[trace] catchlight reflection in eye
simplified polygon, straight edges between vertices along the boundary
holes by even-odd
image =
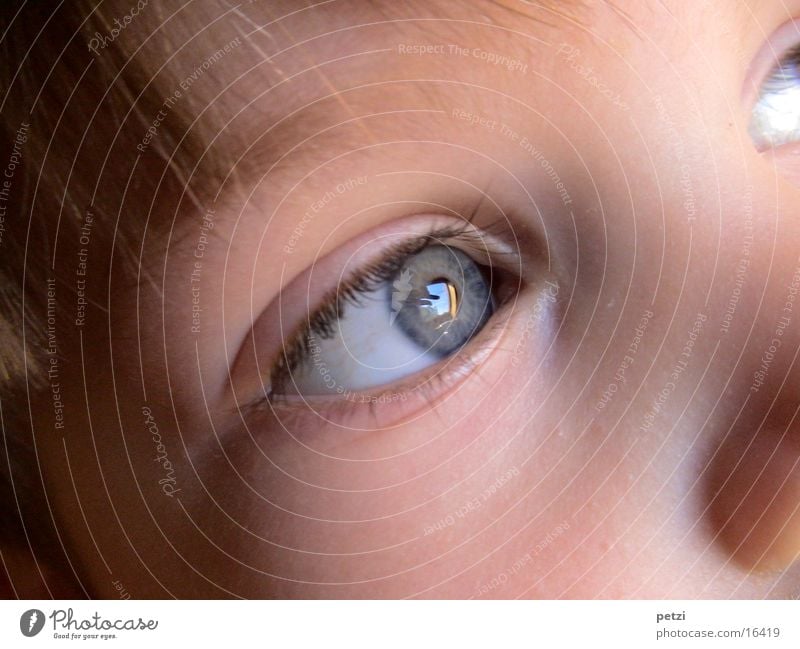
[[[749,131],[756,147],[760,151],[778,147],[782,145],[800,141],[800,44],[784,55],[762,84],[757,102],[753,108],[749,127]]]
[[[490,282],[479,265],[467,254],[455,247],[437,244],[428,246],[402,260],[393,276],[376,289],[359,296],[356,303],[346,303],[338,320],[327,332],[309,332],[307,353],[291,371],[291,378],[283,388],[304,395],[320,395],[375,388],[405,378],[423,370],[458,351],[484,326],[493,313],[494,303]]]

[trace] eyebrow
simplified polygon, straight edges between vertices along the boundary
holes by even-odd
[[[334,123],[330,121],[331,108],[328,101],[342,92],[334,89],[330,94],[320,97],[285,114],[264,114],[264,119],[269,125],[262,129],[254,139],[242,141],[241,136],[232,136],[237,142],[237,153],[233,154],[224,141],[214,138],[204,150],[202,164],[197,165],[190,182],[191,187],[185,188],[178,213],[174,217],[172,245],[180,246],[195,236],[198,221],[210,209],[215,210],[215,222],[226,220],[226,205],[242,196],[233,194],[239,178],[247,178],[246,186],[252,191],[257,184],[262,185],[265,178],[277,189],[283,186],[281,176],[307,160],[311,154],[304,146],[316,139],[315,148],[322,149],[331,138],[343,143],[340,128],[349,122],[356,123],[366,118],[383,114],[368,111]],[[195,164],[190,154],[176,165],[191,171]],[[199,197],[191,190],[196,187],[203,189],[203,194]],[[238,125],[230,122],[224,127],[235,131]],[[211,234],[218,235],[216,228]],[[209,203],[201,205],[203,199]],[[244,207],[237,202],[238,209]],[[229,218],[236,218],[232,212]]]
[[[374,115],[370,110],[361,115],[352,110],[358,103],[341,101],[353,117],[334,124],[330,123],[330,107],[326,100],[340,96],[352,89],[337,89],[332,86],[329,94],[319,97],[320,82],[305,83],[302,76],[318,71],[321,83],[326,82],[319,64],[312,65],[287,77],[272,62],[274,55],[264,58],[264,71],[249,70],[255,74],[266,74],[268,93],[279,91],[282,86],[292,87],[292,94],[307,92],[313,100],[286,114],[271,111],[264,113],[264,121],[270,124],[268,128],[259,132],[257,138],[235,159],[227,146],[214,135],[208,148],[204,147],[204,164],[199,165],[192,180],[192,185],[204,187],[219,186],[216,196],[224,206],[227,187],[235,176],[262,177],[267,174],[279,176],[283,166],[292,164],[292,154],[301,145],[321,136],[321,142],[325,142],[325,133],[336,130],[348,121],[357,122]],[[562,32],[579,24],[578,14],[588,6],[582,0],[486,0],[485,5],[536,24],[555,28]],[[184,223],[193,223],[188,214],[197,215],[195,210],[188,206],[183,206],[177,216],[174,243],[179,244],[189,232],[182,227]],[[480,11],[481,6],[477,4],[473,8],[488,24],[503,29],[508,29],[507,21],[498,22],[493,12]],[[251,19],[246,20],[255,28],[248,34],[240,31],[246,44],[259,48],[250,41],[260,32],[265,33]],[[354,53],[337,59],[326,60],[324,64],[336,64],[345,59],[365,56],[387,50],[377,50]],[[393,6],[383,13],[386,17],[398,11],[408,11],[408,6]],[[371,23],[351,25],[347,29],[357,29]],[[410,18],[402,25],[415,25],[415,18]],[[198,132],[194,137],[203,139],[204,135]],[[299,43],[282,50],[286,53]],[[193,202],[194,196],[188,195],[189,202]],[[224,129],[232,128],[230,121]]]

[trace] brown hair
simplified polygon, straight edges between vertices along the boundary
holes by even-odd
[[[209,155],[201,135],[204,123],[190,116],[187,102],[172,102],[165,116],[165,98],[173,93],[175,73],[166,61],[175,60],[172,44],[189,41],[205,24],[185,15],[170,25],[170,38],[147,38],[171,20],[164,7],[142,0],[104,2],[96,7],[89,1],[64,2],[55,10],[47,3],[6,4],[0,12],[0,44],[3,56],[0,149],[0,277],[0,403],[4,457],[0,465],[1,551],[8,578],[5,591],[0,577],[0,593],[23,597],[81,595],[72,586],[48,579],[46,565],[69,565],[69,556],[48,503],[45,476],[40,475],[36,444],[37,435],[51,433],[32,429],[31,410],[36,394],[55,390],[48,379],[49,358],[68,363],[67,342],[74,338],[75,305],[79,297],[75,279],[75,255],[80,252],[83,227],[92,226],[92,277],[107,278],[111,264],[137,266],[144,235],[160,231],[178,211],[180,200],[197,203],[212,188],[207,181],[224,162],[224,155]],[[25,554],[35,584],[29,574],[13,574],[8,559]],[[107,282],[96,281],[89,299],[102,306]],[[169,123],[152,131],[160,113]],[[188,179],[186,171],[197,167],[196,179]]]

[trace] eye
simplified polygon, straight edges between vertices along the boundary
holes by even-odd
[[[308,326],[289,344],[271,372],[271,395],[337,395],[383,387],[422,372],[458,353],[482,330],[509,293],[505,273],[492,265],[492,254],[485,241],[478,244],[472,235],[469,246],[474,249],[467,253],[463,234],[439,233],[405,243],[389,251],[383,259],[343,282],[308,321]]]
[[[752,110],[749,132],[758,151],[764,151],[784,145],[800,141],[800,44],[783,55],[769,73],[760,86],[757,99]]]

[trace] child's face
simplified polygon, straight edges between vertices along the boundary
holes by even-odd
[[[784,597],[795,593],[800,573],[792,564],[800,548],[800,441],[795,415],[800,376],[795,360],[800,344],[799,176],[791,177],[791,144],[776,156],[756,152],[747,130],[765,40],[800,11],[800,2],[632,3],[566,7],[567,17],[524,3],[505,1],[386,9],[369,2],[280,12],[273,3],[254,3],[221,18],[175,57],[174,88],[218,48],[242,38],[182,92],[180,109],[199,116],[211,103],[218,142],[237,163],[213,202],[185,197],[169,236],[145,239],[139,276],[122,269],[86,278],[109,303],[110,317],[92,307],[65,372],[66,428],[42,453],[54,508],[92,591],[114,597],[116,580],[134,596],[419,597]],[[370,293],[327,319],[333,336],[314,335],[305,356],[273,366],[333,290],[377,261]],[[52,430],[52,411],[41,407],[40,430]],[[169,109],[147,147],[169,128]],[[88,244],[89,265],[104,252]],[[475,232],[453,232],[469,218]]]

